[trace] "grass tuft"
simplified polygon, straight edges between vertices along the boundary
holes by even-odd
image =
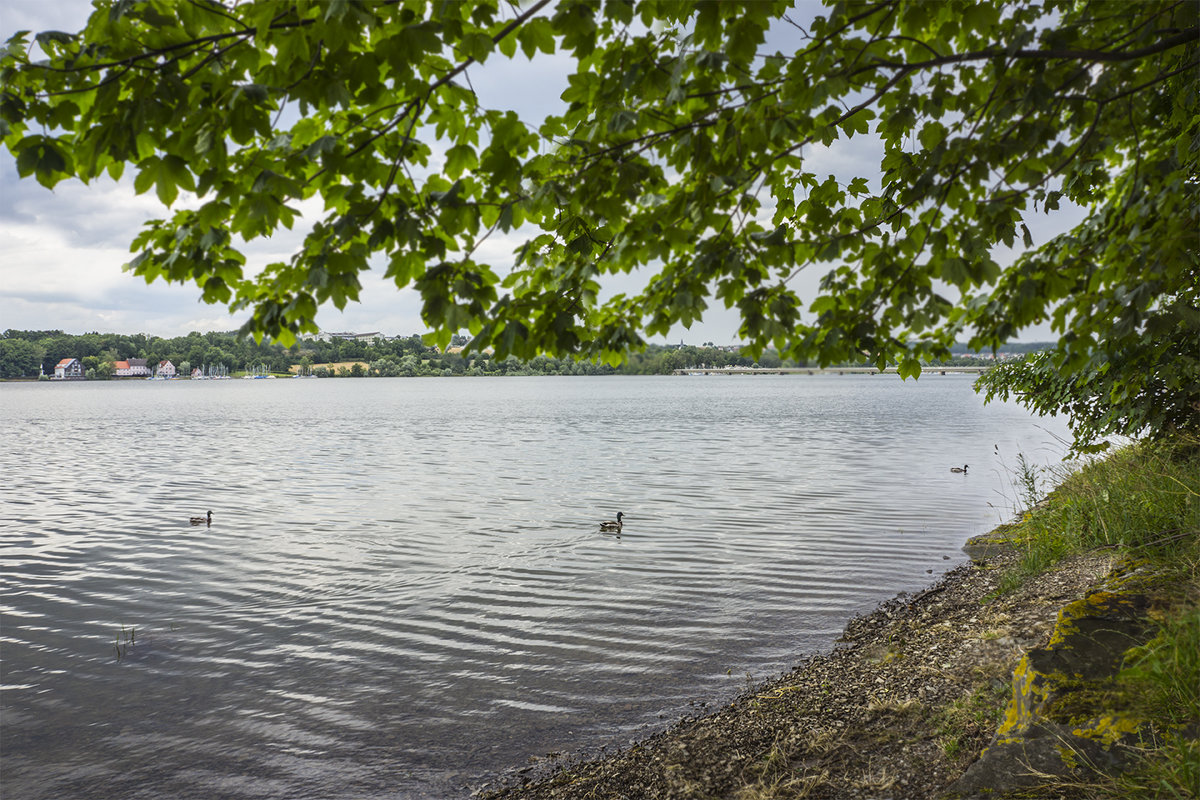
[[[1143,443],[1118,450],[1105,459],[1090,462],[1078,470],[1062,476],[1060,484],[1047,499],[1038,497],[1040,482],[1037,470],[1019,457],[1017,481],[1028,510],[1011,526],[1010,536],[1024,552],[1019,569],[1003,578],[998,594],[1016,589],[1029,576],[1040,574],[1073,553],[1099,548],[1126,550],[1136,557],[1162,563],[1200,560],[1200,451],[1194,443],[1172,445]]]
[[[1159,798],[1200,798],[1200,630],[1200,583],[1192,582],[1190,597],[1185,597],[1161,621],[1159,632],[1153,640],[1131,653],[1117,678],[1114,693],[1119,701],[1137,709],[1155,721],[1159,741],[1143,750],[1136,764],[1097,797],[1142,799]]]

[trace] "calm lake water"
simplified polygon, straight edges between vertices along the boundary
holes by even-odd
[[[3,795],[6,800],[45,798],[457,798],[532,757],[617,746],[735,693],[832,644],[848,618],[903,590],[916,590],[964,560],[960,545],[1010,515],[1016,502],[1011,473],[1019,453],[1043,464],[1058,463],[1064,426],[1010,405],[983,406],[968,376],[927,376],[916,382],[885,376],[295,380],[0,385],[0,524]],[[597,530],[619,510],[628,516],[619,538]],[[191,527],[188,519],[212,509],[213,526]]]

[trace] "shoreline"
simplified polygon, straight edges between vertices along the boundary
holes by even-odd
[[[998,587],[1001,575],[1020,558],[1012,546],[971,546],[996,541],[994,532],[975,539],[964,548],[972,558],[916,594],[903,593],[850,620],[831,651],[805,656],[793,669],[749,689],[710,714],[682,718],[667,729],[623,749],[596,756],[531,759],[532,764],[511,768],[474,794],[484,800],[571,800],[600,797],[659,798],[731,797],[746,800],[791,796],[819,798],[929,798],[944,794],[992,741],[1009,695],[1013,670],[1026,651],[1048,641],[1061,608],[1101,582],[1112,567],[1113,556],[1087,552],[1067,559],[1012,592],[983,603]]]

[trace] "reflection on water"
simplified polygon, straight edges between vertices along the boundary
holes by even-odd
[[[915,384],[886,376],[410,379],[0,385],[1,471],[5,477],[1,532],[4,798],[461,798],[490,775],[545,753],[620,744],[686,712],[691,702],[728,696],[831,642],[848,617],[901,590],[916,589],[962,560],[959,546],[1012,509],[1009,468],[1020,451],[1044,464],[1059,459],[1061,426],[1008,406],[982,406],[966,376],[928,376]],[[599,533],[598,522],[626,513],[620,537]],[[212,508],[212,527],[187,524]],[[971,463],[966,477],[948,470]]]

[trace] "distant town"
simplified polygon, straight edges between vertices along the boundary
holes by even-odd
[[[40,331],[7,330],[0,337],[0,380],[205,380],[350,377],[655,374],[728,371],[807,369],[807,364],[783,358],[769,350],[755,360],[741,354],[741,345],[692,344],[651,344],[619,366],[541,356],[529,361],[495,359],[490,351],[466,352],[467,336],[454,336],[445,351],[426,343],[422,335],[390,336],[380,332],[335,331],[306,336],[288,349],[269,341],[257,343],[234,332],[191,333],[183,337],[166,338],[145,334],[90,333],[75,335],[56,330]],[[928,366],[982,367],[1044,348],[1046,344],[1017,344],[996,353],[971,353],[963,346],[955,347],[953,359]],[[845,364],[847,369],[866,365]]]

